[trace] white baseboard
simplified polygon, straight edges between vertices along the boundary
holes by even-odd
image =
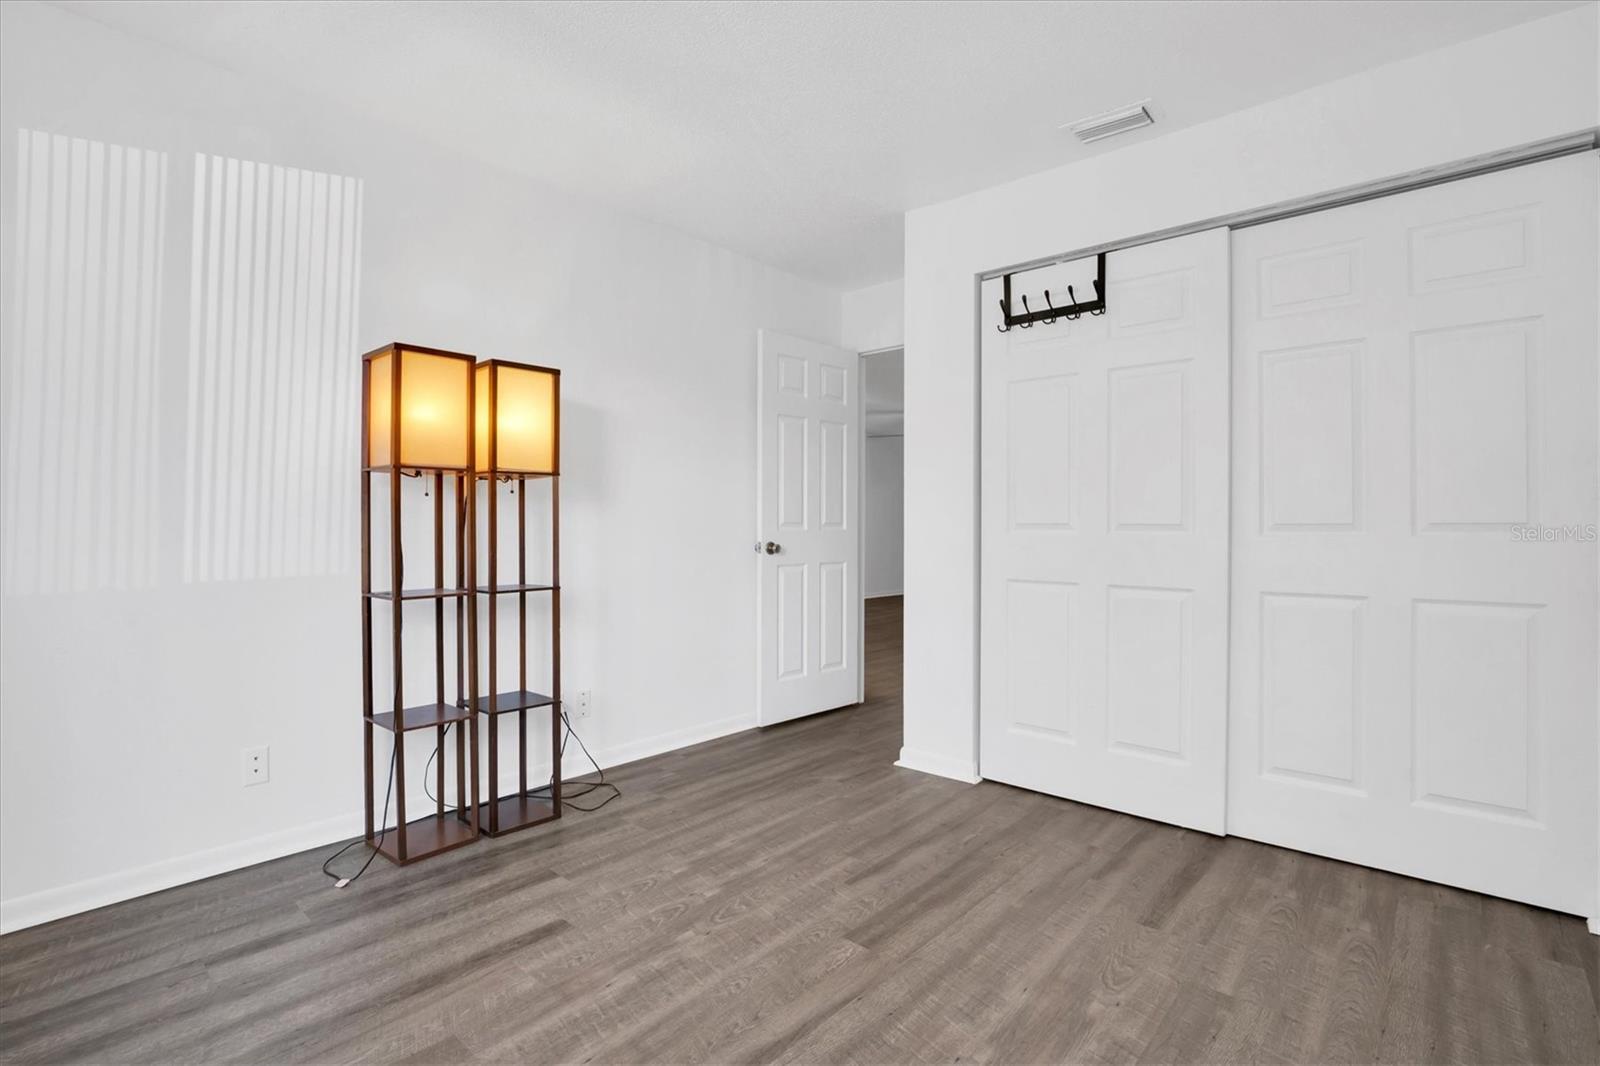
[[[903,596],[903,591],[893,591],[891,592],[877,592],[864,594],[864,599],[888,598],[895,597],[899,597]]]
[[[979,783],[982,779],[979,775],[975,764],[966,760],[954,759],[944,756],[903,747],[895,766],[971,784]]]
[[[114,873],[0,902],[0,933],[7,933],[271,860],[360,835],[363,830],[363,812],[357,812],[230,843],[121,872]]]
[[[1589,918],[1587,923],[1589,931],[1595,935],[1600,936],[1600,914]]]
[[[223,845],[130,870],[118,872],[0,902],[0,933],[7,933],[358,836],[363,832],[363,812],[358,812]],[[597,761],[607,769],[756,727],[754,716],[744,714],[593,751]],[[565,772],[573,778],[591,770],[576,744],[568,745]],[[547,766],[530,769],[530,778],[542,781],[549,775]],[[502,777],[502,794],[516,790],[515,770],[509,780]]]
[[[614,746],[594,753],[597,760],[607,769],[684,748],[756,727],[757,723],[754,713],[730,717]],[[578,762],[572,759],[573,745],[568,745],[567,761],[573,776],[579,776]],[[579,750],[578,758],[585,766],[587,762]]]
[[[732,717],[607,748],[590,750],[602,769],[608,770],[647,758],[688,747],[756,727],[754,715]],[[569,742],[563,761],[564,778],[577,778],[591,774],[595,771],[581,749],[575,742]],[[503,796],[516,791],[518,783],[515,767],[501,772],[499,793]],[[530,783],[547,781],[550,764],[542,763],[530,764],[529,775]]]

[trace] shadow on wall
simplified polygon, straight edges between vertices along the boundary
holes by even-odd
[[[194,159],[185,364],[164,338],[165,323],[184,320],[183,293],[166,284],[171,200],[186,190],[169,171],[168,153],[20,129],[18,134],[11,336],[6,358],[2,586],[8,595],[147,588],[171,581],[202,582],[313,576],[347,572],[355,565],[355,479],[338,477],[328,455],[356,455],[359,361],[355,358],[363,187],[359,179],[199,154]],[[181,534],[161,513],[180,501],[162,475],[182,471]],[[181,403],[182,423],[169,421]]]

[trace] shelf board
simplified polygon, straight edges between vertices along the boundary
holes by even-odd
[[[442,815],[434,814],[406,823],[407,854],[403,861],[398,855],[399,831],[394,827],[372,841],[372,845],[388,860],[399,865],[408,864],[472,842],[475,837],[470,821],[458,816],[457,812],[451,811]]]
[[[469,473],[469,468],[454,466],[419,466],[407,464],[400,467],[402,475],[441,473],[445,474],[464,475]],[[393,466],[385,464],[372,466],[363,468],[363,472],[369,474],[379,473],[388,474],[393,470]]]
[[[526,690],[497,693],[494,713],[498,714],[552,705],[555,701],[550,696]],[[478,699],[477,706],[482,713],[489,713],[489,698],[485,696]]]
[[[492,834],[489,829],[490,823],[489,803],[481,804],[478,811],[480,827],[485,835],[499,836],[554,820],[557,816],[551,800],[517,795],[500,797],[496,802],[498,825]]]
[[[494,586],[478,586],[476,592],[490,594],[502,594],[526,592],[539,592],[552,591],[557,587],[549,584],[502,584]]]
[[[469,590],[464,588],[416,588],[402,590],[399,597],[402,600],[421,600],[463,597],[469,595]],[[375,599],[394,600],[395,596],[392,591],[385,590],[372,592],[367,595]]]
[[[471,715],[465,706],[434,703],[404,708],[403,715],[406,733],[416,729],[437,727],[451,722],[466,721]],[[369,720],[378,727],[393,732],[395,714],[391,711],[374,714]]]

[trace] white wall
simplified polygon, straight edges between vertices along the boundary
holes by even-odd
[[[8,391],[3,532],[10,547],[0,617],[0,918],[7,929],[358,833],[360,821],[360,656],[355,516],[358,353],[395,339],[563,368],[565,688],[594,691],[585,737],[604,762],[625,760],[753,725],[754,636],[750,629],[754,331],[759,327],[839,341],[840,295],[709,245],[438,152],[391,131],[39,4],[6,3],[0,37],[0,260],[6,267],[3,383]],[[260,211],[276,210],[286,174],[220,163],[218,245],[200,244],[202,261],[224,265],[219,291],[192,285],[193,231],[213,232],[208,215],[193,215],[196,152],[344,177],[306,179],[319,198],[300,243],[351,269],[324,296],[300,294],[294,307],[328,317],[321,339],[272,340],[263,325],[294,301],[246,282],[255,266],[227,212],[229,183],[257,175]],[[428,698],[425,607],[408,614],[409,697]],[[272,783],[240,788],[239,749],[269,743]],[[190,307],[204,304],[234,318],[190,341]],[[104,191],[128,189],[130,160],[150,163],[132,207]],[[43,133],[27,142],[30,180],[19,182],[19,128]],[[111,241],[150,257],[106,261]],[[108,302],[118,286],[149,313]],[[430,738],[414,737],[416,776]]]
[[[841,332],[844,346],[862,352],[901,347],[904,341],[904,283],[900,279],[844,293],[841,300]]]
[[[1419,169],[1593,127],[1600,121],[1596,84],[1596,8],[1593,4],[1450,48],[1373,70],[1214,121],[907,215],[905,291],[906,351],[906,596],[917,605],[906,617],[904,765],[970,781],[977,774],[977,474],[976,275],[989,270]]]
[[[904,498],[904,438],[900,436],[868,436],[864,451],[865,523],[863,570],[863,597],[898,595],[903,592]]]

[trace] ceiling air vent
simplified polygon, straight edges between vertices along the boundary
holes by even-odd
[[[1068,129],[1082,142],[1088,143],[1151,125],[1154,120],[1147,107],[1142,104],[1136,104],[1067,124],[1061,128]]]

